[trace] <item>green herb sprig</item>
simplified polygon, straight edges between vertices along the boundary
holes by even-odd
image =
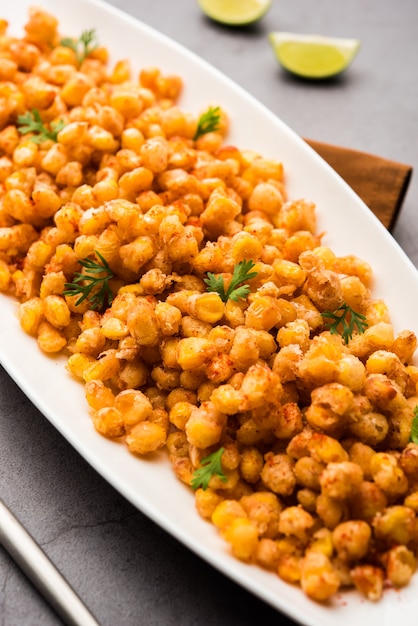
[[[362,335],[368,326],[366,316],[353,310],[350,306],[344,303],[333,312],[328,310],[321,313],[322,317],[327,318],[334,321],[326,322],[326,324],[331,334],[339,334],[339,328],[341,324],[342,330],[341,334],[346,345],[352,338],[352,336],[355,329]]]
[[[413,413],[413,417],[410,436],[410,441],[416,444],[418,444],[418,405],[414,407]]]
[[[71,49],[75,52],[76,58],[79,65],[96,49],[98,48],[99,44],[96,38],[96,33],[95,29],[90,29],[82,32],[81,36],[77,39],[69,38],[65,38],[61,40],[60,44]]]
[[[217,107],[210,107],[206,112],[202,114],[198,121],[197,128],[193,139],[196,140],[203,135],[210,132],[214,132],[220,129],[220,109],[217,105]]]
[[[23,135],[30,133],[34,133],[30,140],[35,143],[40,144],[47,140],[51,140],[57,143],[57,135],[65,127],[65,123],[62,119],[58,122],[52,122],[49,130],[44,124],[42,120],[38,109],[34,108],[32,111],[17,117],[18,132]]]
[[[73,282],[64,284],[65,290],[63,295],[75,296],[80,295],[75,304],[79,305],[86,299],[90,302],[92,310],[97,310],[101,311],[112,303],[113,295],[109,285],[109,281],[114,275],[105,258],[97,251],[94,252],[100,260],[101,264],[89,258],[80,260],[80,264],[84,267],[86,271],[82,273],[78,272],[75,273]]]
[[[257,276],[258,272],[251,272],[252,268],[255,267],[255,263],[251,260],[246,260],[245,259],[234,267],[233,273],[230,284],[227,290],[225,291],[224,277],[208,272],[204,281],[207,286],[207,291],[212,292],[217,292],[224,303],[230,299],[237,302],[240,298],[245,299],[250,291],[249,285],[243,283]]]
[[[208,488],[210,480],[214,476],[218,476],[222,482],[227,482],[227,477],[223,471],[221,463],[221,458],[225,448],[221,447],[215,452],[205,457],[201,461],[201,467],[194,471],[191,483],[193,490],[195,490],[201,487],[204,491]]]

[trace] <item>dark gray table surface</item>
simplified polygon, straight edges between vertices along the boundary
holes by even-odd
[[[181,43],[214,65],[260,100],[298,133],[305,137],[365,151],[407,164],[418,170],[418,0],[352,0],[346,3],[339,0],[274,0],[272,9],[258,25],[244,29],[231,29],[217,25],[203,16],[194,0],[111,0],[113,4]],[[140,513],[100,477],[31,404],[4,371],[0,367],[0,495],[27,527],[94,613],[102,626],[175,626],[243,626],[255,623],[290,626],[294,623],[235,584],[201,560]],[[266,36],[273,30],[314,33],[361,39],[362,48],[352,67],[339,80],[323,83],[301,82],[284,73],[275,60]],[[61,623],[5,552],[0,547],[0,626],[53,626]],[[393,235],[414,262],[418,265],[418,177],[414,174]]]

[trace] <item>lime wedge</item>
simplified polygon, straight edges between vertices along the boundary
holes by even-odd
[[[261,19],[271,6],[273,0],[197,0],[202,11],[210,18],[215,21],[225,24],[235,26],[242,26],[251,24]]]
[[[282,32],[270,32],[269,39],[278,62],[288,71],[304,78],[317,79],[329,78],[340,73],[350,65],[360,48],[360,42],[356,39],[329,37],[318,35],[310,35]]]

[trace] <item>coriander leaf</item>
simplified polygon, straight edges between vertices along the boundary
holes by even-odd
[[[81,259],[80,263],[85,269],[84,273],[75,272],[73,282],[64,284],[65,290],[63,295],[75,296],[80,295],[75,304],[77,306],[87,299],[90,302],[92,310],[102,310],[112,303],[113,295],[109,285],[109,281],[114,275],[105,258],[96,250],[95,253],[102,263],[100,264],[89,258]]]
[[[257,276],[258,272],[250,272],[255,266],[254,261],[245,259],[234,267],[233,274],[228,288],[225,292],[225,284],[222,276],[217,276],[212,273],[207,274],[208,278],[204,279],[204,281],[208,286],[207,290],[210,291],[217,292],[221,298],[223,302],[227,302],[229,298],[234,301],[246,298],[250,291],[250,286],[241,284]]]
[[[410,436],[410,441],[416,444],[418,444],[418,405],[414,407],[412,424]]]
[[[232,291],[230,295],[229,294],[229,299],[234,300],[232,301],[238,302],[240,298],[241,299],[245,299],[248,295],[250,292],[250,287],[247,285],[241,285]]]
[[[78,39],[66,38],[62,39],[60,43],[62,46],[67,47],[71,49],[75,52],[76,58],[79,65],[88,57],[90,53],[94,51],[99,45],[96,39],[96,33],[95,29],[91,29],[83,31],[81,35]]]
[[[42,120],[38,109],[33,109],[32,111],[17,117],[18,132],[23,135],[33,132],[33,136],[29,139],[35,143],[40,144],[47,140],[57,141],[57,136],[60,131],[65,126],[65,122],[63,120],[51,123],[49,130],[45,125]]]
[[[196,140],[203,135],[207,133],[212,132],[219,130],[220,126],[220,107],[209,107],[209,109],[199,118],[197,128],[193,139]]]
[[[200,487],[204,490],[208,488],[210,480],[214,476],[218,476],[223,482],[227,482],[227,477],[224,473],[222,468],[221,459],[224,449],[222,446],[219,450],[207,456],[201,460],[201,467],[196,470],[193,474],[191,485],[194,491]]]
[[[239,291],[243,288],[238,288],[241,284],[257,276],[258,272],[251,272],[250,270],[254,268],[255,264],[252,260],[248,260],[244,259],[244,260],[237,264],[234,268],[232,277],[231,282],[226,293],[226,297],[236,301],[240,298]],[[246,292],[244,297],[249,294],[250,289],[248,285],[245,286]]]
[[[331,334],[339,334],[339,326],[341,325],[342,329],[341,334],[343,339],[346,344],[351,340],[355,327],[359,333],[362,334],[368,326],[366,316],[354,311],[350,306],[344,303],[333,312],[328,310],[321,313],[322,317],[327,318],[334,321],[325,322]]]
[[[226,298],[224,280],[222,276],[217,276],[209,271],[207,274],[207,278],[204,279],[204,281],[208,286],[207,291],[212,292],[217,292],[223,301],[226,302]]]

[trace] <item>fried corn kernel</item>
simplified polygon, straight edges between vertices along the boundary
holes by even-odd
[[[363,479],[363,472],[359,466],[349,461],[337,463],[329,463],[320,476],[319,480],[322,494],[330,498],[342,500],[355,496],[359,486]]]
[[[44,312],[44,304],[41,298],[36,297],[20,304],[17,311],[17,315],[21,326],[24,331],[30,335],[36,336],[38,331],[39,326],[43,318]]]
[[[314,523],[314,518],[299,505],[299,506],[288,507],[280,514],[279,531],[285,535],[289,536],[294,536],[302,540],[302,541],[307,539],[309,532]]]
[[[254,557],[258,543],[258,535],[257,530],[253,523],[249,519],[244,517],[245,518],[235,518],[226,528],[222,534],[226,541],[230,544],[233,555],[237,558],[244,561],[248,561]]]
[[[205,294],[200,294],[193,297],[193,302],[190,309],[191,314],[198,318],[199,320],[213,324],[220,321],[223,317],[224,313],[224,304],[218,294],[214,293],[207,293]]]
[[[279,577],[286,582],[292,584],[300,582],[302,574],[301,572],[303,560],[301,556],[291,554],[279,555],[277,571]]]
[[[130,451],[135,454],[144,455],[149,454],[156,451],[165,445],[167,437],[167,434],[165,428],[159,424],[154,422],[144,421],[133,426],[126,438],[126,442]]]
[[[380,452],[372,456],[370,463],[370,470],[374,481],[389,498],[395,497],[406,493],[408,489],[408,480],[393,454]]]
[[[369,600],[376,602],[382,597],[384,580],[384,573],[381,568],[366,564],[364,565],[359,565],[350,570],[350,576],[357,590]]]
[[[153,410],[153,407],[149,399],[139,390],[127,389],[116,395],[114,402],[116,407],[122,415],[124,422],[126,428],[131,427],[138,423],[151,418]]]
[[[240,501],[244,508],[249,518],[256,526],[258,530],[259,537],[275,539],[279,534],[280,517],[282,509],[282,505],[278,497],[273,493],[266,491],[259,491],[242,497]]]
[[[115,396],[109,387],[106,387],[102,381],[92,380],[86,383],[85,390],[86,400],[91,408],[96,411],[106,407],[112,407],[115,403]]]
[[[135,302],[135,306],[130,310],[127,316],[127,325],[129,332],[135,339],[139,345],[147,346],[156,345],[159,338],[159,328],[157,319],[152,304],[142,297]]]
[[[400,505],[395,505],[386,508],[383,512],[376,515],[372,523],[374,530],[375,536],[385,542],[389,543],[397,543],[405,545],[413,538],[415,519],[415,514],[413,510],[407,507]]]
[[[297,482],[305,487],[318,491],[320,491],[320,476],[325,468],[324,464],[317,461],[309,456],[304,456],[296,461],[294,468],[294,472],[296,477]]]
[[[263,484],[276,494],[284,496],[288,496],[292,494],[296,484],[296,478],[294,472],[294,464],[292,459],[286,454],[279,454],[275,455],[271,453],[267,457],[265,464],[261,473],[261,477]]]
[[[87,328],[80,333],[76,340],[75,347],[76,351],[81,353],[88,354],[92,356],[98,356],[105,346],[106,338],[101,327],[95,326],[90,328]]]
[[[67,364],[67,368],[70,373],[76,378],[80,380],[84,380],[84,374],[87,368],[95,362],[95,360],[92,356],[80,353],[73,353],[68,359]]]
[[[258,542],[255,555],[255,559],[258,565],[268,570],[277,571],[279,565],[280,557],[280,552],[277,544],[274,540],[266,538],[261,538]]]
[[[329,558],[333,557],[334,548],[331,531],[325,528],[322,528],[313,534],[309,544],[308,550],[320,552]]]
[[[215,405],[210,401],[205,401],[198,407],[193,407],[191,414],[186,424],[186,432],[188,440],[191,444],[201,449],[207,448],[219,442],[226,420],[226,416],[216,409]]]
[[[310,453],[315,460],[325,463],[336,463],[348,461],[348,454],[337,440],[332,437],[319,433],[314,433],[309,436],[308,443],[308,448]]]
[[[399,545],[394,547],[385,554],[383,558],[386,571],[387,578],[394,586],[398,588],[406,586],[410,581],[417,568],[416,558],[413,552],[403,545]]]
[[[119,372],[121,366],[119,361],[116,356],[114,351],[110,350],[100,355],[99,359],[94,361],[91,365],[86,368],[83,375],[85,382],[92,380],[103,380],[101,381],[109,380]]]
[[[67,343],[65,336],[51,324],[47,321],[41,321],[38,327],[37,341],[39,346],[43,352],[50,353],[57,353],[61,351]]]
[[[382,489],[381,490],[375,482],[363,481],[358,488],[355,498],[351,502],[351,511],[354,518],[371,523],[375,516],[386,508],[388,502],[387,497]]]
[[[337,592],[340,585],[340,580],[331,563],[328,557],[320,552],[311,551],[307,553],[302,562],[301,569],[301,586],[307,596],[317,601],[325,601]]]
[[[215,349],[212,343],[206,339],[195,337],[181,339],[177,348],[177,360],[181,368],[185,370],[196,369],[206,364],[215,354]]]
[[[94,426],[98,432],[106,437],[113,438],[119,437],[125,434],[124,423],[122,417],[118,410],[113,407],[104,407],[97,410],[92,417]]]
[[[325,528],[332,530],[341,522],[346,518],[348,509],[346,502],[340,499],[330,497],[324,494],[320,493],[316,499],[315,506],[316,504],[316,513],[322,521]]]
[[[235,500],[225,499],[217,505],[211,517],[212,521],[216,527],[222,530],[227,528],[235,519],[242,519],[246,517],[245,510],[241,504]]]
[[[196,490],[195,496],[195,500],[196,508],[199,514],[205,519],[211,519],[218,505],[222,501],[222,497],[213,490],[209,488],[205,490],[200,488]]]
[[[361,560],[367,553],[371,536],[371,528],[366,522],[362,521],[351,520],[340,524],[333,529],[332,536],[332,541],[340,559],[344,561],[354,561]]]
[[[46,320],[56,328],[62,328],[69,325],[70,321],[70,311],[67,304],[63,298],[57,295],[48,295],[43,301],[43,312]]]

